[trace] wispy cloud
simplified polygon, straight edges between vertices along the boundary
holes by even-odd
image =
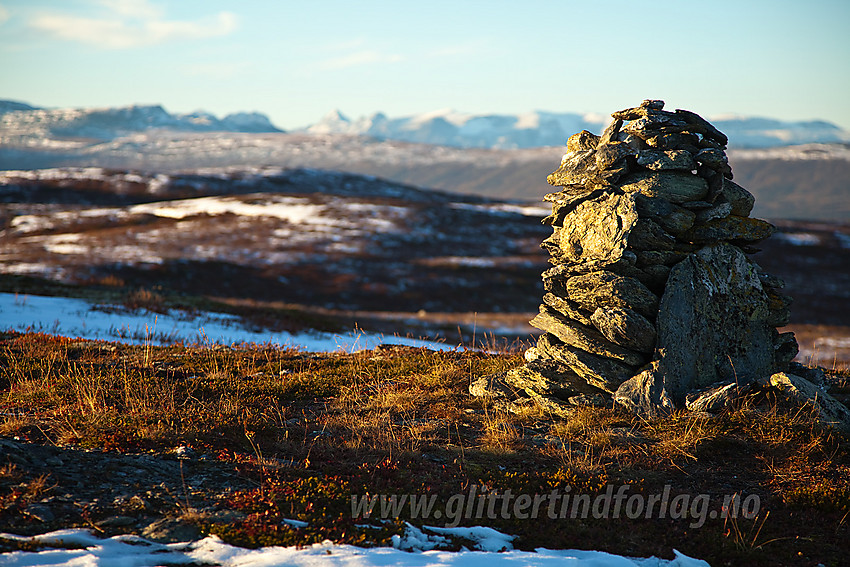
[[[397,63],[403,60],[402,56],[395,54],[386,54],[371,50],[364,50],[329,59],[319,63],[319,67],[324,70],[338,70],[367,65],[383,63]]]
[[[158,19],[162,17],[163,13],[162,9],[153,5],[147,0],[97,0],[100,5],[102,5],[115,14],[131,18],[148,19]]]
[[[0,25],[1,25],[6,22],[10,18],[10,14],[8,10],[4,6],[0,5]]]
[[[106,10],[104,17],[83,17],[60,13],[43,12],[30,19],[29,26],[63,40],[78,42],[109,49],[123,49],[157,44],[179,39],[201,39],[226,35],[237,29],[236,16],[230,12],[223,11],[214,15],[191,21],[165,20],[163,10],[146,0],[97,0]]]

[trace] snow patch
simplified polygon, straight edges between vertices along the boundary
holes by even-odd
[[[815,246],[821,244],[821,236],[811,233],[800,232],[790,233],[780,232],[775,235],[776,238],[783,240],[795,246]]]
[[[137,536],[123,535],[102,539],[83,529],[69,529],[31,537],[1,534],[6,539],[50,545],[56,548],[33,552],[17,551],[0,555],[3,564],[8,567],[75,565],[132,565],[136,567],[151,567],[159,565],[212,564],[224,567],[281,566],[319,567],[324,566],[353,567],[383,567],[389,565],[408,565],[414,567],[510,567],[518,565],[532,565],[544,567],[710,567],[707,562],[687,557],[674,549],[675,560],[664,560],[656,558],[636,559],[595,551],[538,549],[533,552],[511,550],[501,553],[485,551],[429,551],[414,553],[392,548],[361,548],[349,545],[340,545],[327,541],[302,547],[267,547],[256,549],[246,549],[230,546],[214,535],[192,543],[157,544]],[[473,535],[488,528],[461,528]]]
[[[50,253],[64,255],[79,255],[86,254],[90,251],[89,247],[77,244],[69,243],[60,243],[56,244],[46,243],[43,248]]]
[[[489,527],[476,526],[474,527],[460,527],[450,528],[426,527],[431,531],[448,536],[460,537],[472,541],[476,550],[491,552],[499,552],[513,550],[512,542],[516,536],[507,535]]]
[[[484,204],[452,203],[451,208],[462,210],[469,210],[498,215],[501,214],[518,214],[526,216],[541,217],[548,216],[551,212],[551,208],[537,205],[527,205],[504,203]]]
[[[193,314],[175,311],[163,315],[142,310],[132,311],[117,306],[103,305],[96,306],[79,299],[0,293],[0,313],[2,317],[1,329],[23,332],[40,332],[93,340],[117,341],[132,344],[150,344],[165,345],[180,342],[187,344],[235,344],[246,343],[269,344],[315,352],[353,351],[374,348],[381,344],[396,344],[430,348],[434,350],[452,350],[456,348],[443,343],[357,331],[341,334],[322,332],[294,333],[250,330],[245,328],[236,316],[209,312]]]
[[[321,206],[309,203],[306,199],[294,197],[262,197],[266,202],[245,202],[260,198],[259,195],[248,195],[245,200],[227,197],[207,197],[136,205],[129,208],[131,214],[150,214],[161,217],[179,219],[203,214],[212,215],[232,214],[253,217],[271,217],[297,224],[306,223],[317,223],[322,210]]]

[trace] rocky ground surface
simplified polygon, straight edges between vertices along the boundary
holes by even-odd
[[[239,466],[179,447],[173,454],[149,453],[131,454],[84,449],[79,447],[42,445],[0,437],[0,487],[8,500],[28,491],[38,491],[40,496],[16,512],[14,505],[5,509],[0,524],[2,531],[20,534],[34,534],[72,526],[87,527],[101,534],[137,533],[151,540],[162,542],[188,541],[200,534],[196,525],[184,520],[203,518],[226,522],[240,514],[223,506],[232,490],[252,488],[257,485],[240,473]]]

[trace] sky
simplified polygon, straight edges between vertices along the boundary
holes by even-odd
[[[310,125],[335,108],[354,118],[380,111],[390,116],[403,116],[449,108],[472,114],[514,114],[532,111],[608,113],[638,104],[645,98],[665,99],[668,108],[687,108],[709,118],[732,114],[795,120],[825,119],[850,130],[850,2],[843,0],[716,0],[712,2],[611,0],[522,0],[430,0],[421,3],[398,0],[240,0],[0,0],[0,97],[44,107],[92,107],[161,104],[170,112],[209,111],[219,116],[238,111],[263,111],[279,127],[291,129]]]

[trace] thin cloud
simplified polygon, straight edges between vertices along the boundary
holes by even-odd
[[[320,63],[319,67],[324,70],[338,70],[367,65],[385,63],[398,63],[404,59],[399,55],[393,54],[385,54],[372,50],[365,50],[326,60]]]
[[[191,21],[164,20],[163,11],[144,0],[98,0],[107,10],[107,16],[99,18],[81,17],[58,13],[42,13],[32,18],[29,23],[31,27],[63,40],[82,43],[108,49],[123,49],[158,44],[179,39],[200,39],[223,36],[233,32],[237,26],[235,14],[223,11],[213,16]]]
[[[148,19],[158,19],[162,17],[163,13],[162,9],[153,5],[147,0],[98,0],[98,3],[106,8],[115,14],[131,18]]]
[[[10,16],[8,9],[1,5],[0,6],[0,25],[4,24],[5,22],[9,20]]]

